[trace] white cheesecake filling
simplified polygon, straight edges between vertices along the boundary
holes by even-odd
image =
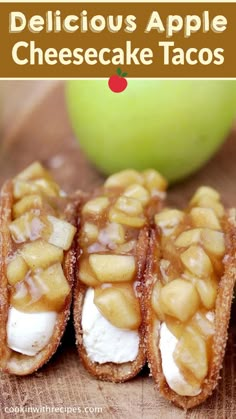
[[[52,336],[57,318],[57,312],[47,312],[27,313],[19,311],[12,307],[11,307],[8,314],[7,331],[7,339],[8,347],[13,350],[22,354],[30,356],[34,356],[48,344]]]
[[[134,331],[121,329],[114,326],[100,313],[93,301],[94,299],[94,290],[90,287],[86,293],[83,306],[82,315],[83,343],[90,361],[101,363],[112,362],[118,364],[133,361],[136,359],[139,349],[139,336],[138,331]]]
[[[170,388],[178,394],[182,396],[195,396],[201,393],[201,389],[199,386],[198,388],[194,387],[186,381],[175,362],[173,355],[176,345],[178,341],[176,337],[170,332],[165,323],[162,323],[160,327],[160,340],[159,347],[161,352],[162,362],[162,367],[163,373],[168,384]]]

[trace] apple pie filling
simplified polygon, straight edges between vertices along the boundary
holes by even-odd
[[[75,234],[76,228],[65,220],[63,208],[66,204],[66,199],[62,197],[59,187],[53,180],[50,175],[37,161],[19,174],[13,181],[13,197],[12,220],[9,226],[11,241],[11,251],[8,256],[7,267],[7,275],[10,299],[10,306],[8,320],[8,345],[13,349],[24,354],[33,356],[47,344],[53,332],[58,313],[62,311],[67,297],[70,292],[70,287],[63,271],[64,252],[70,248]],[[22,339],[23,345],[18,341]]]
[[[223,257],[225,253],[225,242],[223,228],[224,209],[220,201],[220,196],[214,189],[207,187],[201,187],[196,192],[185,211],[166,209],[155,216],[155,222],[160,234],[160,257],[159,272],[156,276],[156,281],[153,288],[151,300],[153,310],[160,322],[160,341],[159,346],[162,358],[162,369],[169,386],[178,394],[190,396],[200,394],[201,386],[209,371],[211,364],[211,351],[214,332],[214,315],[218,285],[223,273]]]
[[[82,316],[83,342],[89,357],[92,361],[101,363],[108,362],[114,362],[119,363],[133,361],[137,356],[139,344],[138,330],[141,323],[141,315],[138,294],[138,287],[140,279],[140,271],[143,275],[145,256],[145,245],[141,250],[140,243],[140,237],[147,223],[150,202],[156,199],[158,203],[166,188],[166,182],[155,170],[149,170],[141,174],[132,170],[127,170],[111,176],[107,180],[100,194],[87,202],[82,209],[82,219],[79,244],[82,251],[79,266],[79,280],[88,287],[85,295]],[[132,353],[128,353],[129,343],[132,339]],[[111,340],[113,340],[113,351],[109,350]],[[117,354],[121,349],[123,345],[123,355]]]

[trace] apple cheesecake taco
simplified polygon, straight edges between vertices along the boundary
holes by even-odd
[[[150,220],[154,218],[154,213],[159,210],[165,197],[166,181],[161,175],[153,170],[148,170],[142,173],[131,170],[126,170],[109,177],[102,188],[95,193],[82,207],[78,238],[79,255],[77,269],[77,280],[74,292],[74,324],[79,355],[86,369],[98,379],[116,382],[122,382],[136,376],[146,362],[144,330],[142,319],[140,302],[142,282],[145,268],[149,237],[149,229]]]
[[[70,311],[72,289],[76,257],[75,258],[74,238],[76,231],[76,202],[70,202],[54,181],[49,173],[36,161],[12,180],[7,181],[2,188],[0,206],[0,216],[1,220],[0,231],[0,334],[0,366],[3,371],[11,374],[24,375],[32,373],[48,361],[58,347],[68,319]]]
[[[185,409],[191,408],[203,402],[213,391],[217,384],[222,366],[226,346],[231,306],[236,275],[236,209],[227,210],[222,205],[218,192],[211,188],[203,186],[197,190],[185,211],[181,211],[174,209],[166,209],[155,216],[155,227],[151,234],[147,268],[145,279],[144,301],[147,345],[147,356],[152,375],[161,394],[175,404]]]

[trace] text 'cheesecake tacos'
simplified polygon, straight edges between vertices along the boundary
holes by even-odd
[[[75,251],[73,247],[73,240],[76,232],[75,223],[75,209],[76,203],[69,202],[51,176],[37,161],[31,165],[12,180],[6,182],[1,191],[0,216],[0,257],[0,366],[3,371],[14,374],[25,375],[34,372],[50,358],[59,345],[69,315],[75,263]]]

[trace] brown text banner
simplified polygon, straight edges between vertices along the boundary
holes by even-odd
[[[95,78],[108,77],[120,68],[132,78],[142,77],[149,78],[236,78],[236,56],[235,51],[236,29],[236,3],[92,3],[0,3],[0,78]]]

